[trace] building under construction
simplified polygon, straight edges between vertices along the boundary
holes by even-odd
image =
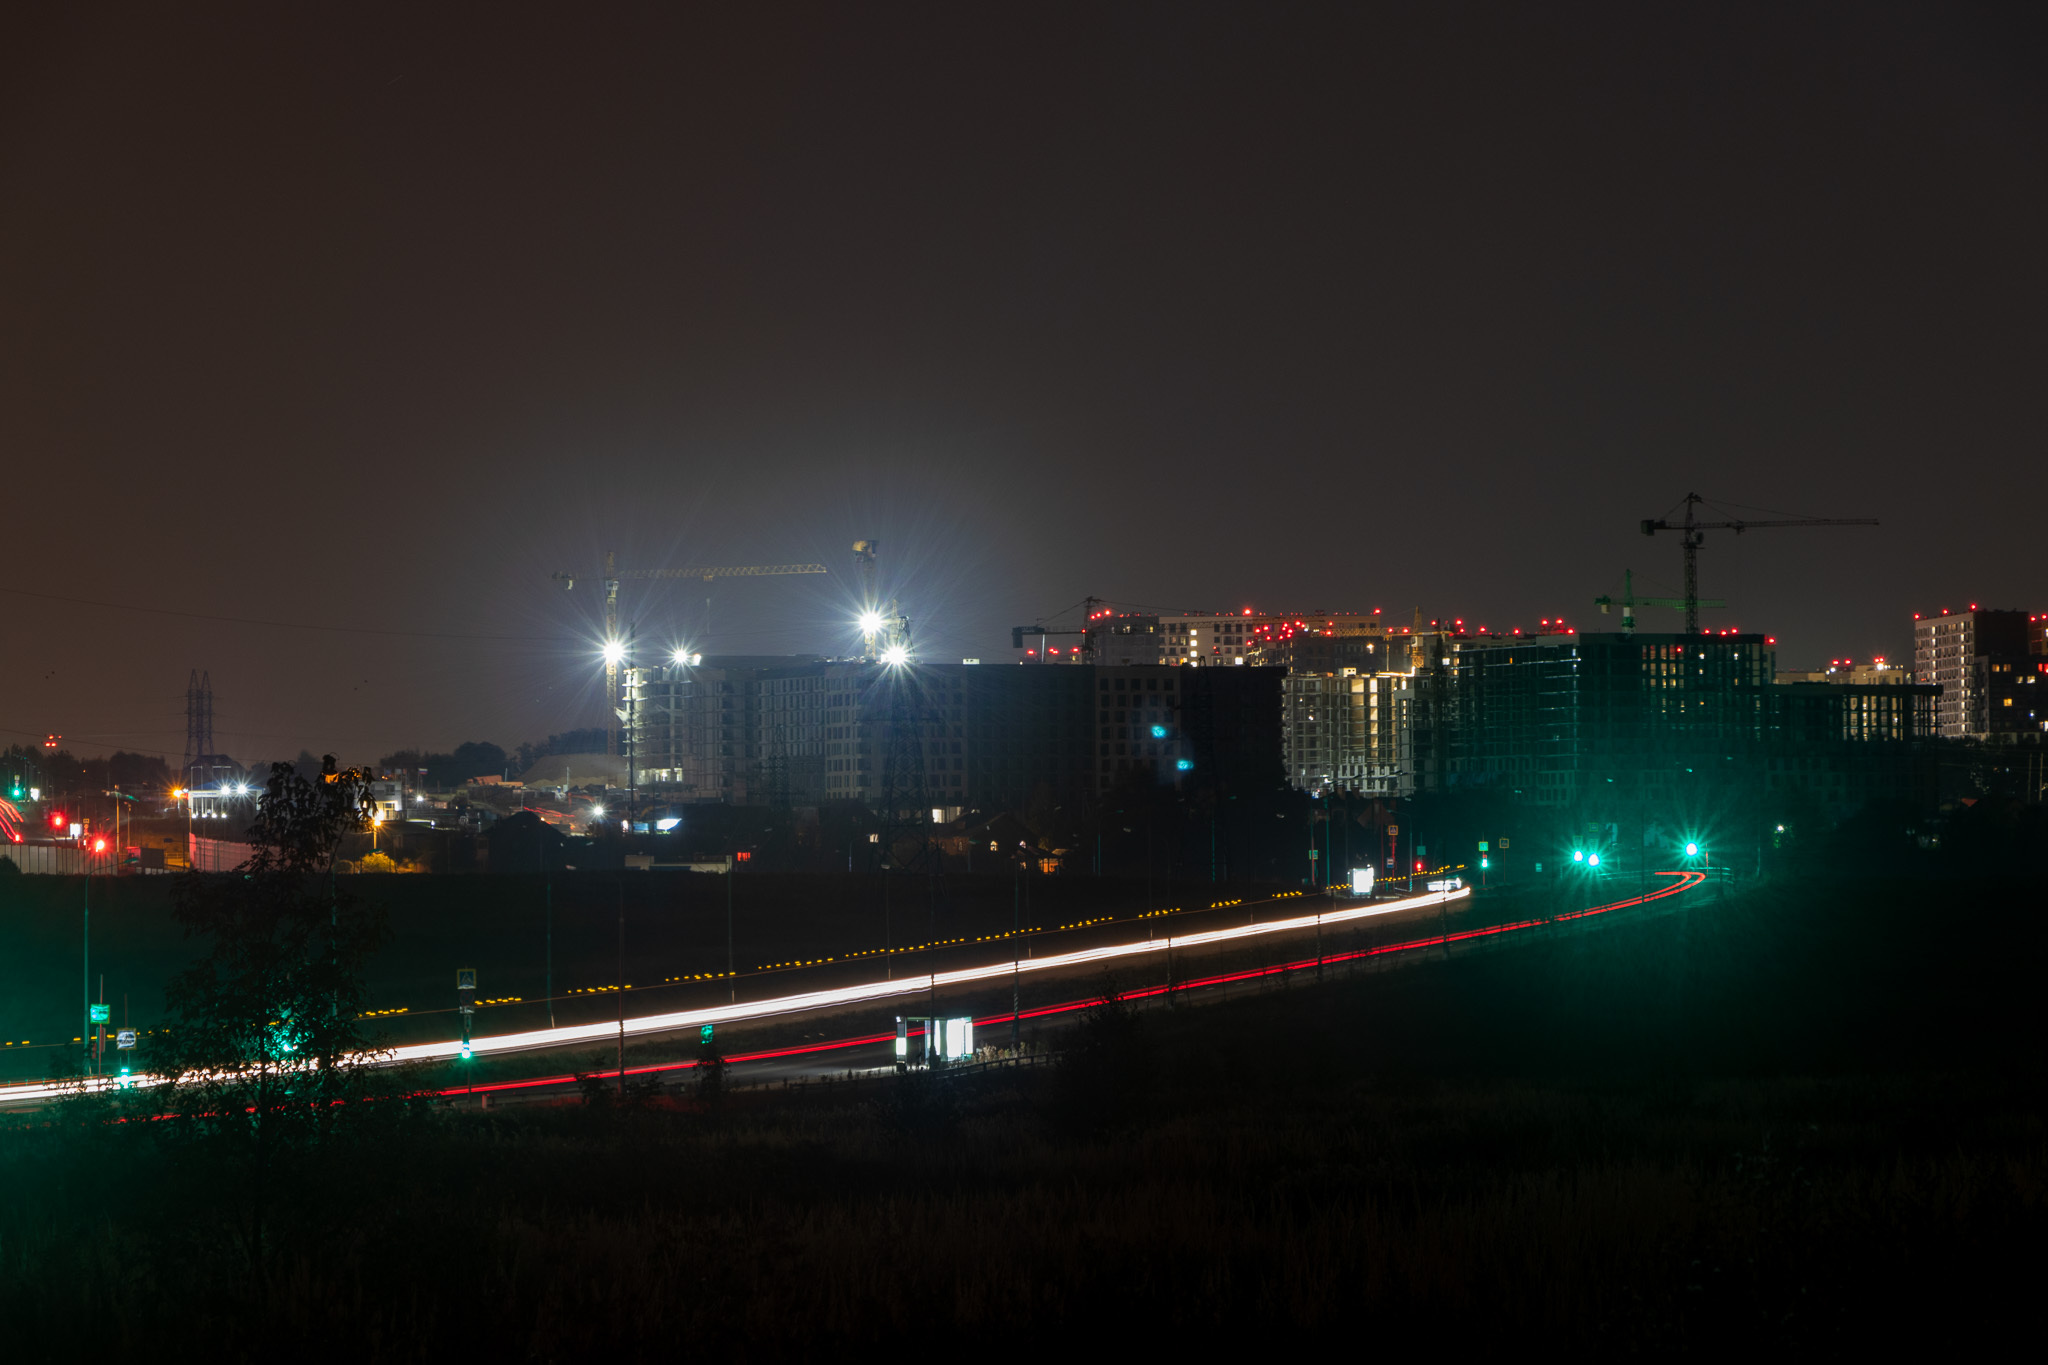
[[[1189,670],[1159,664],[1048,669],[928,663],[897,667],[863,660],[712,658],[697,663],[627,670],[624,718],[638,783],[681,800],[796,806],[851,800],[875,809],[1014,809],[1040,797],[1086,804],[1124,782],[1173,784],[1195,776],[1269,785],[1280,782],[1281,672],[1275,669]]]
[[[1824,808],[1838,818],[1876,799],[1926,804],[1934,792],[1930,747],[1934,689],[1907,685],[1776,683],[1774,650],[1764,635],[1614,634],[1447,642],[1444,687],[1444,787],[1488,787],[1535,805],[1583,809],[1693,797],[1720,802],[1793,797]]]

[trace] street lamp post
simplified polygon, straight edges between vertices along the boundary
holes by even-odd
[[[1021,894],[1022,868],[1020,863],[1013,877],[1013,1013],[1012,1044],[1014,1052],[1020,1045],[1021,1011],[1020,977],[1021,969]]]

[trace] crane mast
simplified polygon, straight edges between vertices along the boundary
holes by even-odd
[[[721,578],[758,577],[827,573],[824,564],[785,564],[781,565],[697,567],[618,571],[616,551],[604,552],[602,582],[604,597],[604,650],[607,712],[615,708],[620,698],[620,672],[627,659],[630,644],[620,633],[619,592],[621,580],[698,579],[707,582]],[[608,757],[618,755],[618,733],[609,716],[606,727]],[[557,572],[551,576],[567,590],[574,590],[575,575]]]
[[[1793,518],[1758,521],[1739,519],[1706,521],[1695,518],[1695,507],[1705,501],[1698,493],[1688,493],[1683,500],[1684,518],[1675,522],[1667,517],[1640,521],[1640,531],[1646,536],[1653,536],[1660,531],[1679,531],[1683,555],[1683,600],[1687,635],[1699,634],[1699,609],[1702,604],[1698,595],[1697,556],[1706,530],[1727,529],[1740,534],[1751,529],[1832,526],[1874,526],[1879,524],[1875,518]]]

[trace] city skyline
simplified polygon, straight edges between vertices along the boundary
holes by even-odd
[[[871,537],[927,657],[1003,659],[1009,629],[1089,597],[1167,608],[1384,609],[1525,625],[1560,612],[1597,629],[1596,595],[1680,590],[1678,547],[1637,531],[1692,491],[1751,516],[1877,517],[1880,527],[1708,536],[1700,592],[1732,603],[1705,622],[1775,634],[1783,667],[1911,651],[1911,613],[1971,603],[2039,609],[2031,510],[2048,491],[2031,404],[2047,278],[2042,103],[2027,20],[1988,9],[1813,11],[1500,10],[1478,27],[1445,13],[1076,10],[1028,17],[912,8],[770,16],[627,14],[617,24],[469,24],[456,12],[329,22],[292,14],[39,16],[1,59],[0,162],[16,192],[0,238],[0,446],[9,453],[9,668],[0,672],[0,741],[180,753],[187,671],[211,672],[222,749],[247,756],[516,742],[602,721],[594,581],[606,550],[634,568],[820,561],[829,577],[718,584],[708,606],[688,584],[627,586],[641,640],[720,653],[853,651],[853,540]]]

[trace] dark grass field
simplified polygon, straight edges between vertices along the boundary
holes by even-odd
[[[1105,1011],[1066,1035],[1066,1060],[1030,1071],[601,1106],[388,1111],[330,1149],[294,1155],[275,1175],[284,1196],[259,1263],[235,1236],[250,1174],[85,1110],[14,1120],[0,1143],[0,1316],[26,1360],[77,1347],[243,1358],[295,1351],[406,1359],[474,1352],[512,1359],[816,1356],[832,1349],[907,1346],[1001,1356],[1322,1346],[1689,1354],[1982,1346],[2027,1325],[2048,1216],[2037,972],[2044,935],[2036,884],[1814,879],[1445,964],[1293,984],[1214,1006]]]

